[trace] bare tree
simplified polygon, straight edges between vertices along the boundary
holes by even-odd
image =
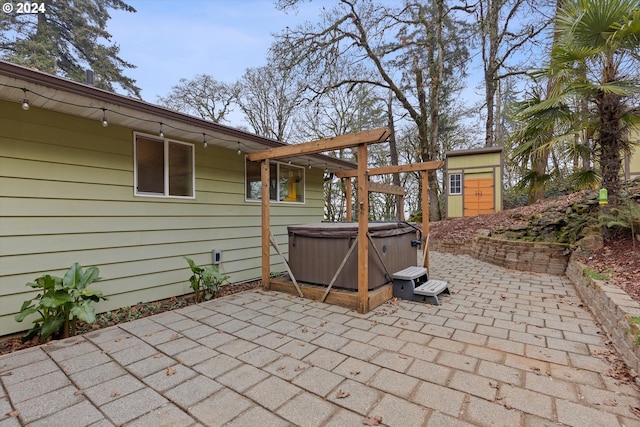
[[[305,85],[303,80],[297,77],[296,70],[290,67],[282,66],[276,62],[271,61],[268,66],[247,69],[239,82],[240,92],[238,103],[246,118],[255,133],[261,136],[287,142],[293,127],[293,119],[296,109],[303,100],[303,96],[305,92]]]
[[[308,82],[322,81],[321,77],[325,70],[334,68],[339,58],[349,57],[353,62],[359,62],[375,72],[375,76],[362,78],[344,77],[328,86],[319,86],[312,88],[318,95],[342,86],[368,85],[389,90],[410,120],[414,122],[420,143],[421,161],[440,157],[438,131],[431,131],[431,125],[438,127],[439,113],[438,103],[453,93],[444,90],[453,87],[448,81],[456,79],[465,69],[468,56],[465,24],[455,20],[443,0],[435,0],[425,3],[411,1],[398,8],[388,7],[387,3],[363,0],[340,0],[334,8],[322,12],[320,24],[314,25],[309,24],[288,30],[278,36],[272,52],[282,61],[303,69],[311,77]],[[437,182],[432,172],[430,196],[433,201],[438,201]],[[439,218],[441,209],[433,202],[432,217]],[[282,0],[280,6],[294,6],[298,0]]]
[[[531,62],[533,53],[530,49],[539,42],[538,37],[548,26],[551,21],[553,12],[553,5],[548,0],[478,0],[474,5],[464,8],[475,16],[480,40],[483,65],[484,93],[486,111],[485,134],[485,146],[492,146],[496,144],[495,134],[496,130],[496,99],[500,80],[510,76],[523,75],[532,68]]]
[[[211,75],[201,74],[190,80],[184,78],[180,80],[178,84],[172,87],[171,92],[165,97],[158,96],[158,102],[159,104],[171,109],[198,116],[203,119],[212,121],[218,123],[225,121],[228,114],[232,112],[232,105],[237,99],[239,92],[239,88],[237,84],[228,84],[215,80]]]

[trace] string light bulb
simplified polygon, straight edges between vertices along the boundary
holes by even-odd
[[[204,132],[202,135],[203,135],[203,147],[206,148],[208,147],[208,144],[206,140],[206,136]]]
[[[26,111],[29,110],[30,106],[29,99],[28,101],[27,94],[28,90],[25,88],[23,88],[24,95],[22,105],[22,109]]]
[[[164,138],[163,127],[163,123],[161,122],[159,122],[160,126],[160,130],[159,135],[161,138]]]
[[[106,116],[106,109],[104,108],[102,109],[103,113],[102,126],[105,127],[107,127],[108,126],[108,122]]]
[[[239,155],[243,154],[242,153],[240,146],[240,142],[238,140],[237,145],[237,154]]]
[[[308,162],[308,168],[311,169],[312,165],[311,167],[310,159]]]

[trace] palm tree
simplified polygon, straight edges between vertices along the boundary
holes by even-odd
[[[575,0],[564,3],[556,18],[556,30],[559,35],[551,53],[549,74],[564,83],[557,96],[537,105],[543,109],[553,104],[558,105],[559,100],[576,96],[589,102],[594,123],[594,151],[598,156],[602,186],[608,190],[610,207],[619,205],[621,157],[623,150],[628,148],[628,142],[625,138],[626,128],[629,123],[638,122],[640,110],[629,105],[634,95],[640,94],[639,74],[640,66],[640,0]]]

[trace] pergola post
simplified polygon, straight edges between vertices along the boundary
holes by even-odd
[[[358,145],[357,193],[358,205],[358,313],[365,313],[369,312],[368,289],[368,240],[367,236],[368,232],[368,194],[367,163],[367,144],[363,143]]]
[[[421,171],[422,179],[422,218],[423,238],[424,264],[423,266],[429,268],[429,250],[428,246],[429,226],[429,204],[428,193],[429,195],[428,187],[429,183],[428,178],[428,171]]]
[[[346,178],[345,181],[345,193],[346,201],[345,199],[346,207],[346,220],[347,222],[351,222],[353,218],[352,203],[352,183],[351,178]]]
[[[261,196],[262,235],[262,283],[263,289],[268,290],[270,289],[270,212],[270,171],[269,158],[261,161]]]

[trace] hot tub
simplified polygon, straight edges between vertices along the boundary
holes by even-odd
[[[358,223],[316,223],[288,227],[289,263],[296,280],[312,284],[328,285],[346,256],[352,243],[357,240],[358,230]],[[416,229],[405,223],[389,222],[391,223],[369,223],[369,232],[380,258],[369,243],[368,288],[371,290],[391,282],[391,277],[387,277],[383,263],[390,275],[407,267],[416,265],[417,254],[416,249],[412,242],[416,240]],[[358,280],[357,245],[334,283],[333,287],[353,290],[357,290]]]

